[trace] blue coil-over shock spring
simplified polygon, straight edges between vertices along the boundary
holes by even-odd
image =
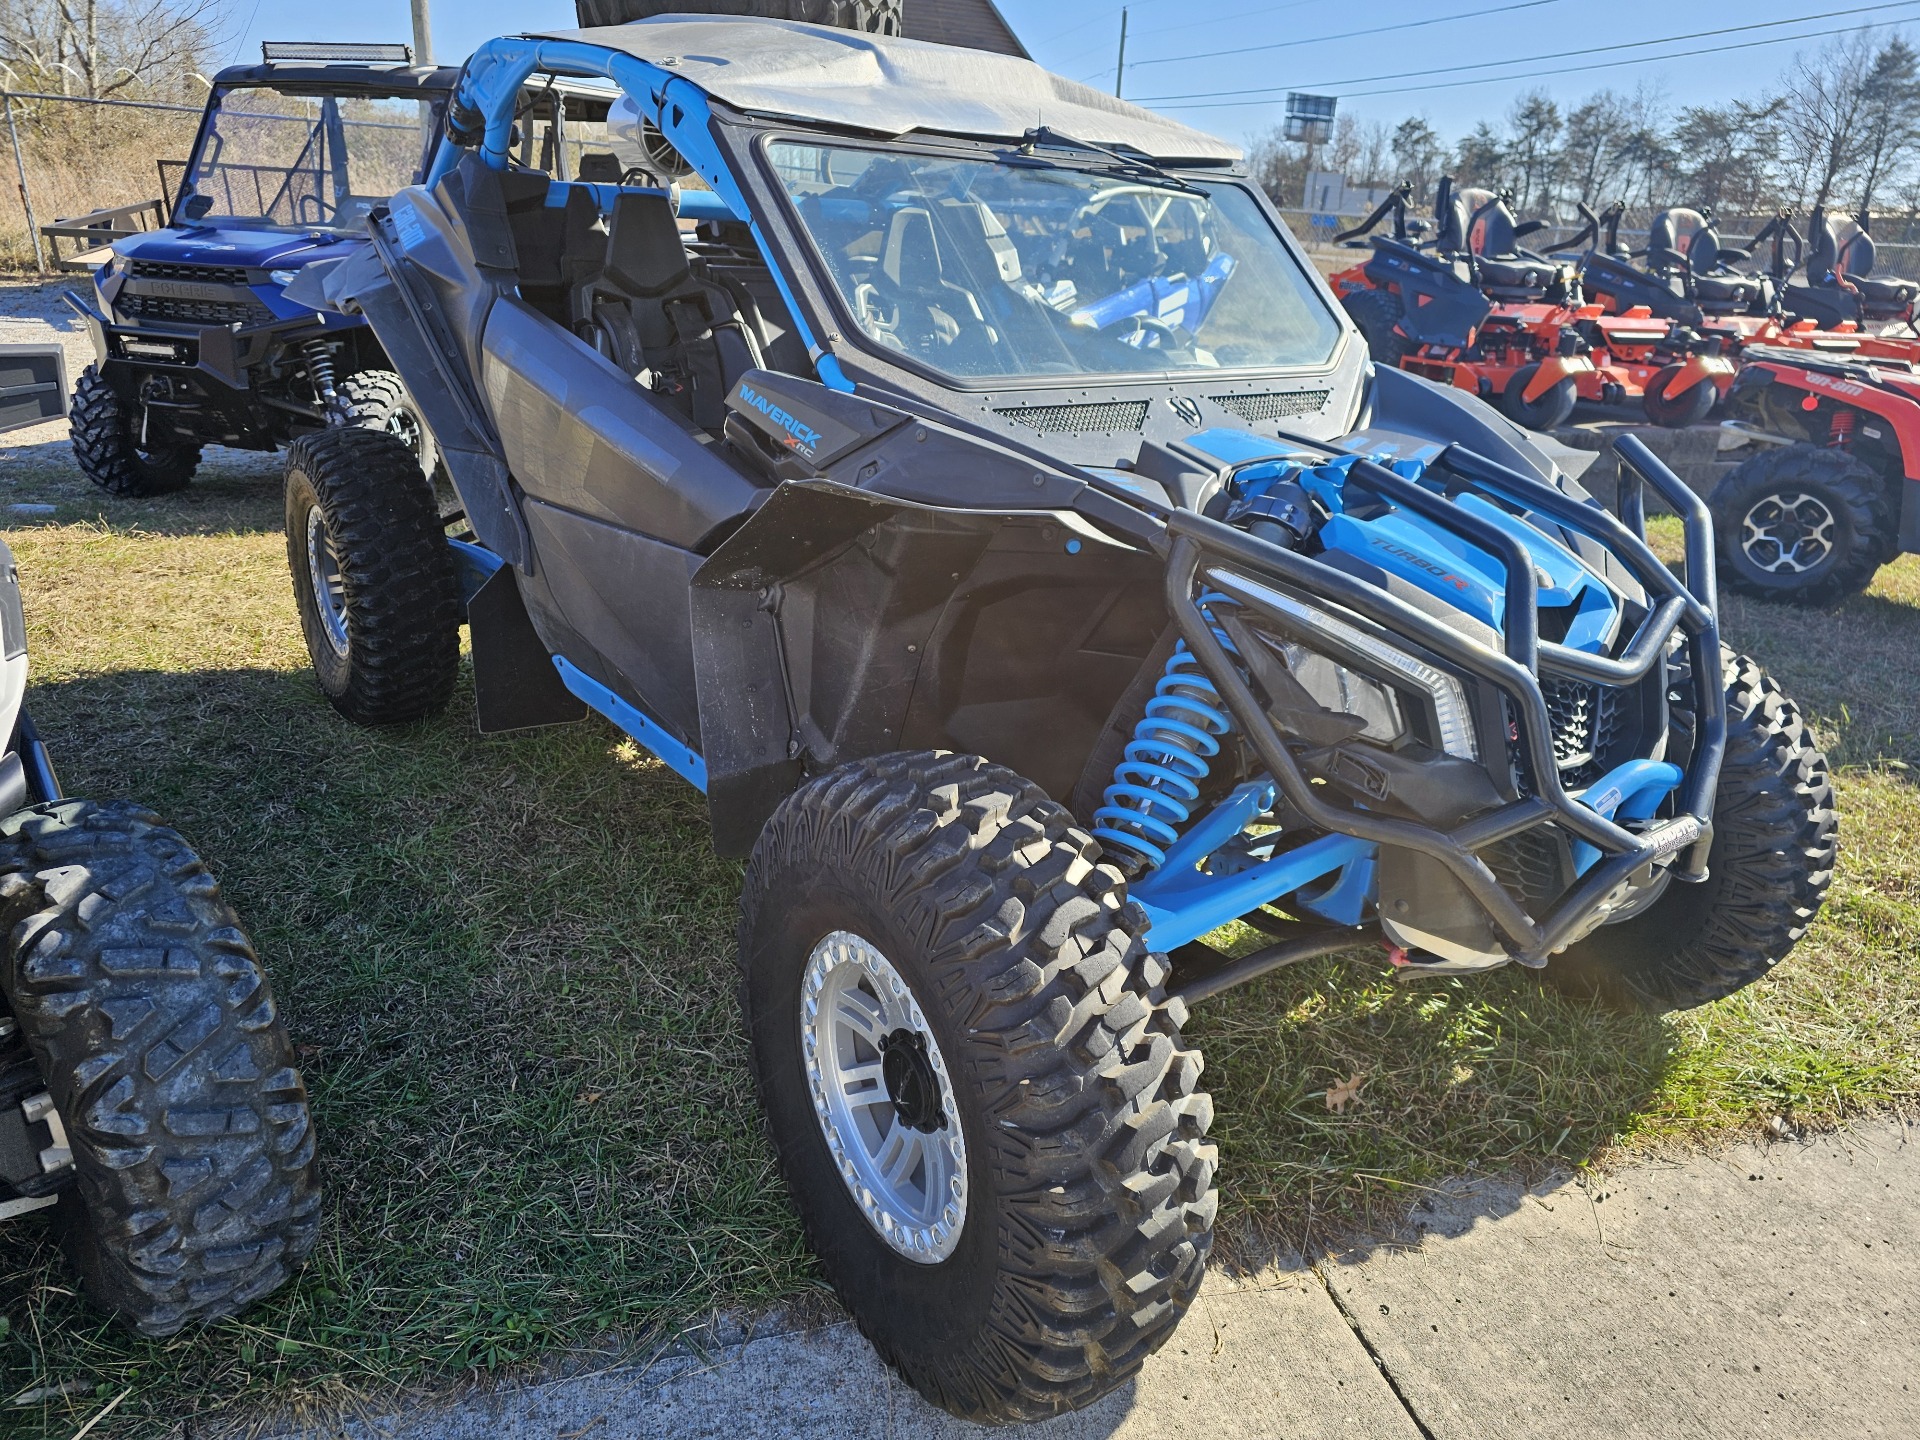
[[[1217,690],[1183,639],[1169,658],[1103,798],[1105,802],[1095,813],[1092,833],[1120,862],[1148,869],[1160,866],[1200,797],[1200,787],[1233,724]],[[1208,606],[1233,603],[1215,591],[1198,598],[1204,615]],[[1234,646],[1216,624],[1214,633],[1231,654]]]

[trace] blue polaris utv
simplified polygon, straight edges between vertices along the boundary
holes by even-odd
[[[423,179],[443,132],[443,114],[459,69],[414,67],[407,46],[266,44],[261,64],[230,67],[216,76],[193,149],[179,170],[166,227],[119,240],[94,276],[93,298],[66,294],[90,330],[97,358],[79,377],[70,404],[72,445],[81,472],[109,492],[135,497],[169,493],[189,484],[207,443],[270,452],[304,432],[332,423],[388,429],[414,449],[428,474],[435,469],[431,434],[373,334],[359,319],[316,311],[285,293],[304,267],[366,245],[366,216],[396,189]],[[522,144],[530,151],[537,133],[546,162],[563,175],[583,157],[566,136],[570,101],[576,132],[605,116],[606,99],[556,90],[522,97]]]
[[[974,1420],[1030,1420],[1085,1404],[1129,1379],[1193,1301],[1213,1236],[1216,1161],[1200,1054],[1181,1037],[1189,1006],[1298,960],[1359,949],[1411,979],[1523,965],[1568,990],[1661,1010],[1713,1001],[1765,976],[1820,911],[1836,851],[1828,768],[1794,705],[1753,662],[1721,647],[1709,513],[1643,446],[1626,439],[1620,515],[1598,506],[1521,432],[1479,401],[1369,363],[1364,345],[1230,145],[1007,57],[804,23],[684,16],[487,42],[466,67],[430,175],[372,213],[369,245],[302,282],[369,325],[435,432],[470,529],[451,539],[411,454],[384,432],[333,428],[296,440],[286,466],[286,533],[294,591],[319,687],[346,718],[369,726],[415,721],[449,702],[467,624],[479,725],[494,731],[604,715],[706,796],[716,848],[747,859],[738,942],[744,1019],[773,1147],[822,1266],[873,1345],[933,1402]],[[561,182],[513,154],[514,96],[543,75],[614,83],[614,139],[681,172],[685,185]],[[1642,486],[1683,516],[1687,564],[1669,570],[1647,544]]]

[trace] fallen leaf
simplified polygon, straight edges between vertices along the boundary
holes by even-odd
[[[1343,1113],[1347,1105],[1357,1099],[1360,1091],[1365,1082],[1363,1073],[1356,1072],[1347,1079],[1330,1085],[1325,1093],[1325,1101],[1328,1110],[1337,1113]]]
[[[583,1104],[595,1104],[603,1098],[605,1092],[596,1090],[582,1090],[576,1097],[576,1103]]]

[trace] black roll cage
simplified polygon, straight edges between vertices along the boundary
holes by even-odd
[[[1421,610],[1334,567],[1190,511],[1161,506],[1094,476],[1094,487],[1132,506],[1157,510],[1167,564],[1165,599],[1171,616],[1287,801],[1313,824],[1326,830],[1418,852],[1442,863],[1501,932],[1515,961],[1536,969],[1579,934],[1594,908],[1640,869],[1676,851],[1675,879],[1703,881],[1712,837],[1712,807],[1726,746],[1726,714],[1717,619],[1712,521],[1706,505],[1636,437],[1621,437],[1613,446],[1622,462],[1621,518],[1539,480],[1453,444],[1430,467],[1454,482],[1440,495],[1368,459],[1356,461],[1350,474],[1382,497],[1492,554],[1506,571],[1505,626],[1499,652],[1475,643]],[[1493,685],[1515,708],[1532,793],[1446,829],[1328,802],[1310,781],[1217,636],[1195,597],[1205,569],[1221,563],[1309,602],[1330,600],[1430,650],[1449,665]],[[1696,739],[1683,772],[1676,815],[1633,833],[1567,795],[1553,761],[1552,724],[1539,679],[1543,660],[1559,673],[1608,685],[1633,684],[1664,663],[1676,629],[1684,636],[1691,663]],[[1515,538],[1452,502],[1472,490],[1515,505],[1594,539],[1619,559],[1648,592],[1648,610],[1619,658],[1599,657],[1540,639],[1533,564]],[[1603,856],[1542,920],[1532,917],[1474,852],[1549,822],[1594,846]],[[1686,582],[1678,578],[1653,554],[1646,541],[1643,483],[1682,517],[1686,540]],[[1113,518],[1105,506],[1094,504],[1088,518]],[[1325,449],[1301,439],[1303,451]]]

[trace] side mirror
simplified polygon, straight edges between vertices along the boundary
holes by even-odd
[[[181,213],[187,220],[199,220],[208,215],[213,208],[213,197],[203,194],[194,194],[186,199],[181,208]]]

